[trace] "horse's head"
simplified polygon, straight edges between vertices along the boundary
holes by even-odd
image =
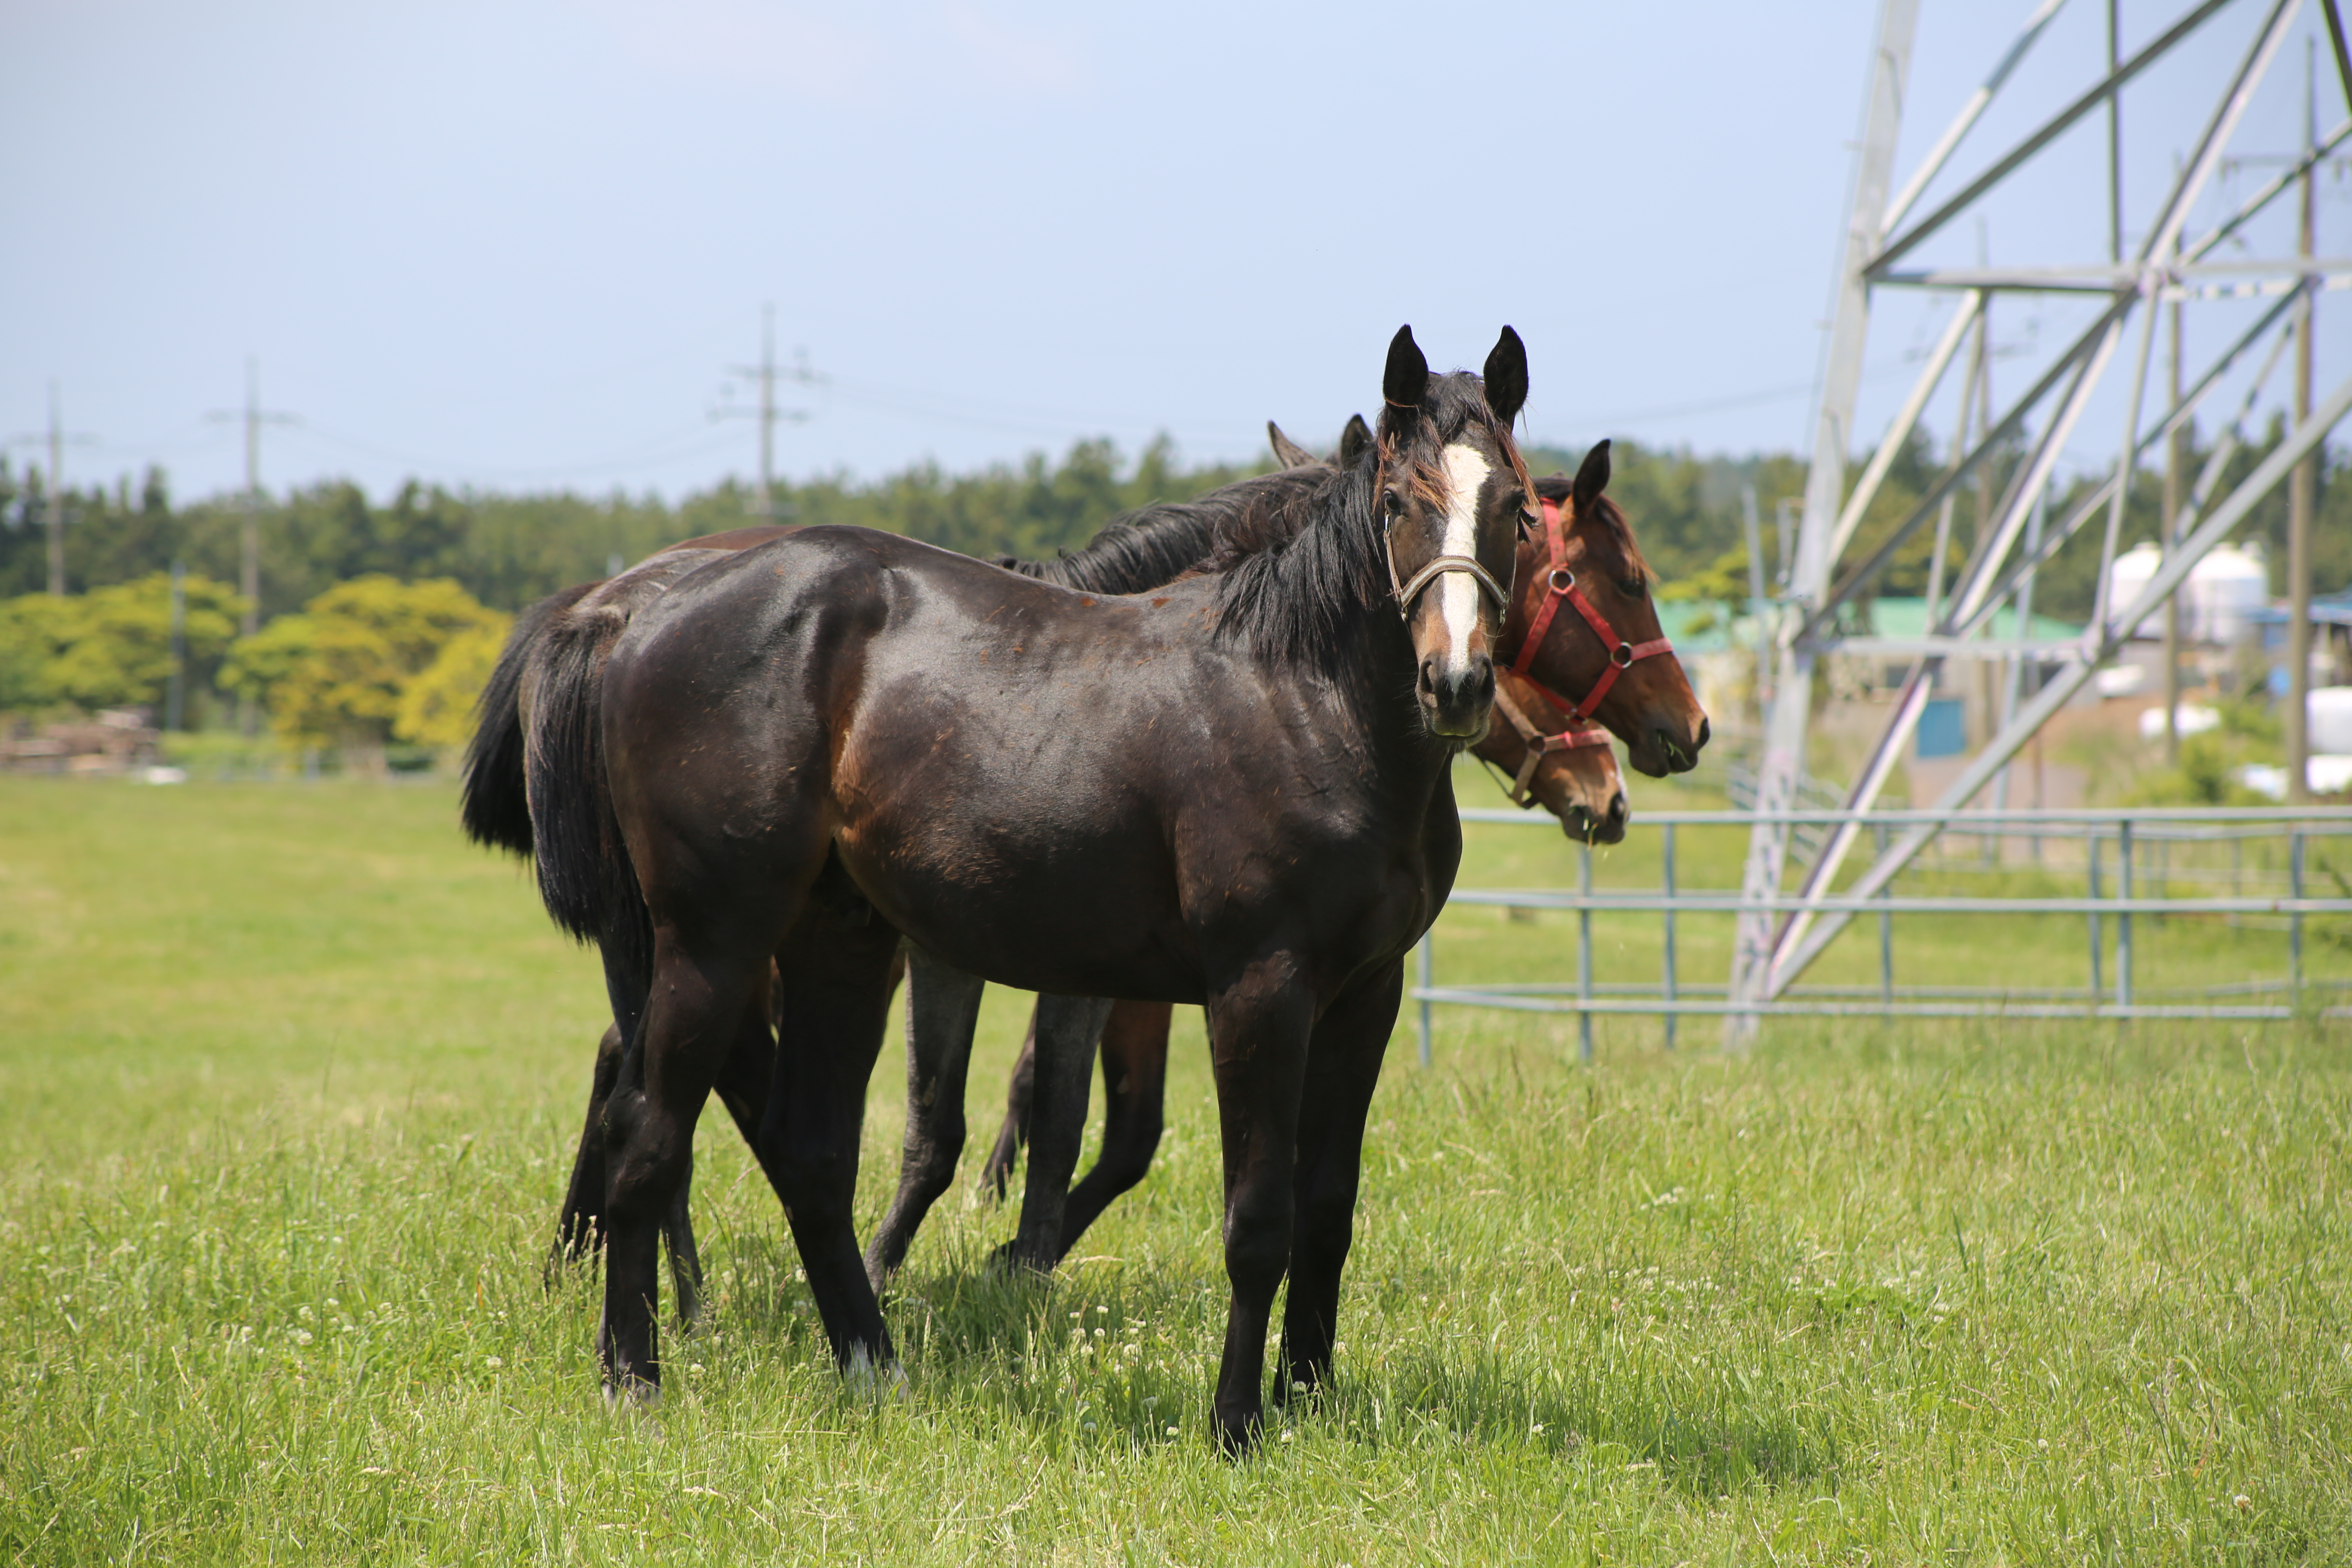
[[[1539,804],[1559,819],[1569,838],[1584,843],[1616,844],[1623,838],[1630,810],[1607,730],[1574,717],[1568,703],[1528,678],[1498,668],[1496,707],[1506,722],[1495,724],[1473,750],[1512,779],[1509,795],[1517,805]]]
[[[1589,452],[1573,481],[1549,479],[1537,483],[1545,525],[1520,542],[1517,591],[1502,640],[1515,654],[1515,666],[1575,702],[1577,715],[1597,720],[1626,743],[1631,765],[1654,778],[1690,769],[1709,737],[1709,721],[1662,632],[1649,588],[1650,574],[1622,513],[1603,492],[1610,476],[1609,443],[1603,440]]]
[[[1352,468],[1372,446],[1371,431],[1360,414],[1353,414],[1343,428],[1336,458],[1328,459],[1319,458],[1287,437],[1274,420],[1267,421],[1267,431],[1272,452],[1284,468]]]
[[[1417,667],[1416,690],[1425,721],[1435,735],[1474,741],[1487,729],[1495,688],[1492,648],[1510,601],[1516,536],[1533,491],[1509,429],[1528,390],[1525,349],[1516,332],[1506,326],[1480,377],[1461,373],[1433,376],[1407,326],[1391,344],[1383,384],[1385,405],[1377,428],[1374,498],[1397,597],[1412,638]]]

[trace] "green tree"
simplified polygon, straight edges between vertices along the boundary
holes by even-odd
[[[513,618],[499,614],[491,623],[459,632],[445,644],[432,662],[403,685],[392,730],[398,739],[420,745],[442,748],[462,746],[472,734],[475,708],[506,640]]]
[[[391,738],[408,682],[431,667],[450,641],[468,632],[498,631],[503,619],[448,578],[404,584],[388,574],[372,574],[333,586],[313,599],[299,615],[281,617],[232,649],[223,683],[267,706],[280,734],[297,742],[380,744]]]
[[[79,634],[82,622],[81,608],[75,599],[35,592],[0,601],[0,710],[41,708],[59,703],[50,675],[57,659]]]
[[[66,703],[87,709],[163,705],[173,671],[169,574],[161,573],[74,597],[26,595],[0,605],[0,706],[40,706]],[[193,574],[184,580],[184,645],[190,689],[210,683],[236,634],[244,601],[225,584]]]

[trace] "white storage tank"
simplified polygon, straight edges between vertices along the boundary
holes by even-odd
[[[2221,546],[2210,552],[2194,566],[2179,595],[2181,635],[2188,640],[2232,647],[2249,633],[2252,614],[2268,604],[2268,574],[2259,542],[2242,546]],[[2109,571],[2109,603],[2115,614],[2125,610],[2142,593],[2162,564],[2162,553],[2153,542],[2144,542],[2117,556]],[[2129,634],[2139,638],[2161,638],[2164,615],[2159,604]]]
[[[2153,542],[2142,542],[2116,557],[2110,565],[2108,603],[2111,614],[2118,614],[2129,606],[2147,584],[2161,564],[2161,552]],[[2128,634],[2133,637],[2159,638],[2163,636],[2163,619],[2160,606]]]
[[[2310,690],[2307,702],[2307,749],[2314,754],[2352,754],[2352,687],[2329,687]]]
[[[2233,646],[2246,637],[2252,624],[2252,615],[2268,604],[2268,573],[2259,542],[2242,547],[2223,546],[2213,550],[2191,569],[2184,605],[2188,635],[2209,644]]]

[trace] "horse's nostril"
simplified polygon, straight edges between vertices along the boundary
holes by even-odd
[[[1419,668],[1417,681],[1417,689],[1423,696],[1433,696],[1435,691],[1435,661],[1434,657],[1423,660]]]
[[[1628,814],[1628,806],[1625,795],[1620,792],[1612,796],[1608,807],[1608,820],[1612,824],[1621,824],[1625,821]]]
[[[1704,748],[1708,742],[1710,736],[1710,724],[1708,719],[1703,715],[1697,728],[1696,748]]]

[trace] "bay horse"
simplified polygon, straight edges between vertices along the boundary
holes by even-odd
[[[1517,535],[1535,495],[1508,430],[1528,389],[1524,348],[1507,328],[1479,376],[1433,374],[1407,329],[1390,344],[1374,460],[1323,477],[1257,552],[1150,595],[1108,598],[1047,586],[896,535],[813,527],[702,566],[632,619],[611,650],[593,713],[568,688],[542,689],[527,761],[541,895],[562,924],[599,942],[628,1046],[604,1118],[607,1240],[600,1358],[615,1397],[658,1393],[654,1314],[658,1226],[683,1178],[694,1121],[773,961],[782,1023],[761,1142],[835,1355],[845,1366],[888,1364],[891,1342],[850,1226],[860,1121],[900,933],[959,969],[1038,991],[1206,1004],[1226,1153],[1229,1321],[1214,1406],[1220,1441],[1235,1451],[1255,1440],[1274,1291],[1289,1276],[1276,1396],[1328,1377],[1366,1111],[1401,994],[1402,961],[1448,891],[1461,846],[1450,788],[1451,751],[1485,732]]]

